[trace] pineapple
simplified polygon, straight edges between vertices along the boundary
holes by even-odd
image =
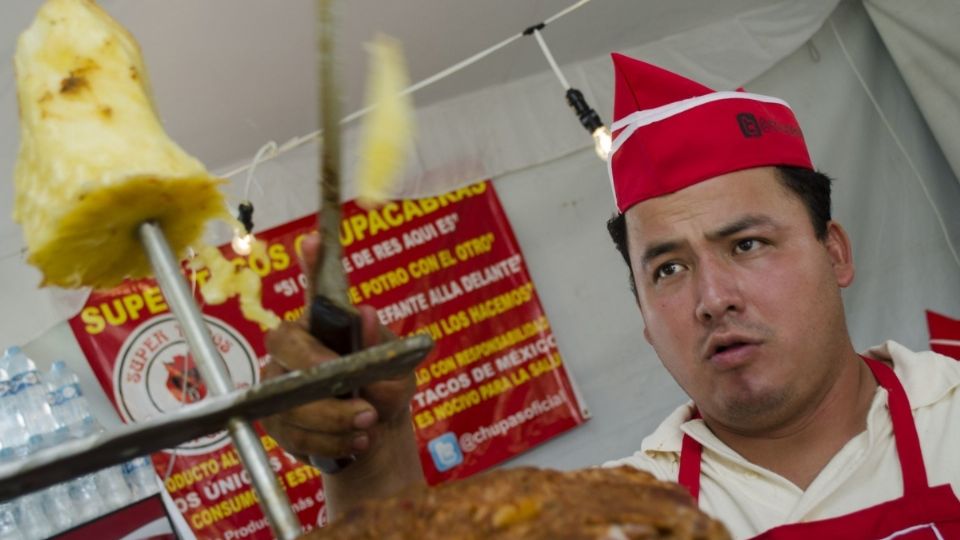
[[[360,206],[368,209],[378,207],[386,201],[406,163],[410,141],[414,135],[412,99],[404,92],[408,84],[405,63],[399,42],[384,35],[380,35],[367,47],[370,55],[370,65],[367,82],[366,101],[371,110],[363,122],[359,155],[360,159],[357,175],[358,196],[357,201]]]
[[[265,329],[277,328],[282,320],[272,311],[264,308],[261,301],[262,282],[258,274],[248,267],[242,267],[234,264],[223,256],[219,249],[211,246],[202,246],[197,254],[197,258],[191,261],[190,267],[196,270],[207,268],[212,276],[201,286],[200,291],[206,303],[210,305],[218,305],[236,295],[241,313],[247,320],[258,323]],[[269,264],[266,244],[260,239],[253,241],[251,256]]]
[[[27,261],[41,270],[45,286],[110,288],[128,277],[144,277],[152,272],[136,232],[141,223],[154,220],[161,226],[175,254],[182,257],[187,247],[198,241],[208,220],[215,217],[230,219],[219,186],[223,181],[210,175],[199,161],[189,155],[165,134],[152,102],[148,78],[139,47],[132,35],[91,0],[48,0],[40,9],[34,22],[19,38],[15,58],[19,107],[21,144],[14,175],[16,197],[13,217],[22,227],[28,251]]]

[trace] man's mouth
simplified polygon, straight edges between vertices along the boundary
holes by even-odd
[[[729,345],[721,345],[716,348],[713,354],[717,354],[722,353],[728,350],[734,349],[742,346],[747,345],[747,343],[738,341]]]
[[[710,362],[727,367],[733,367],[742,363],[747,360],[748,355],[760,344],[760,340],[752,338],[748,336],[733,334],[717,335],[710,338],[708,342],[706,358]]]

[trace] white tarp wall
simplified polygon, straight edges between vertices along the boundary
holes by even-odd
[[[921,3],[903,2],[896,0],[866,0],[865,5],[872,21],[880,34],[932,131],[956,174],[960,174],[960,139],[956,135],[956,128],[960,123],[960,41],[957,37],[957,24],[960,19],[960,4],[954,0],[927,0]]]
[[[747,83],[748,90],[783,97],[795,107],[817,167],[839,179],[835,186],[835,217],[850,231],[860,275],[845,295],[851,332],[859,350],[889,337],[915,348],[926,348],[925,308],[960,317],[960,266],[952,246],[960,245],[960,187],[861,3],[850,0],[833,10],[835,2],[779,2],[729,21],[626,51],[726,90]],[[516,233],[564,357],[594,416],[589,423],[509,463],[527,463],[564,468],[585,466],[631,453],[667,412],[686,399],[642,338],[642,321],[627,287],[627,270],[606,235],[604,223],[614,209],[604,166],[587,147],[591,142],[570,113],[552,74],[546,73],[428,107],[417,116],[424,134],[417,155],[408,176],[417,179],[406,192],[424,194],[491,175]],[[314,210],[314,150],[308,146],[259,166],[256,175],[264,191],[252,190],[258,226],[267,227]],[[568,78],[609,121],[613,77],[608,59],[600,58],[564,68]],[[78,360],[81,353],[62,324],[27,346],[40,360],[63,356]],[[241,174],[231,189],[235,200],[239,199],[244,178]],[[87,370],[84,388],[97,387]],[[863,84],[878,100],[875,108]],[[111,413],[101,399],[103,416]]]

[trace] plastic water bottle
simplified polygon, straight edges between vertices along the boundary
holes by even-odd
[[[76,523],[74,518],[77,511],[74,506],[70,497],[69,488],[70,482],[52,486],[43,492],[43,502],[45,513],[50,520],[53,528],[52,535],[69,529]]]
[[[18,511],[15,502],[0,503],[0,540],[26,540],[20,531],[17,521],[17,517]]]
[[[50,370],[44,378],[47,385],[49,402],[54,416],[58,423],[66,429],[70,437],[77,438],[86,436],[98,432],[96,419],[92,416],[89,406],[82,392],[77,375],[61,360],[57,360],[52,365]]]
[[[62,362],[58,360],[53,363],[45,379],[49,393],[49,401],[55,420],[74,438],[88,436],[105,430],[93,415],[80,387],[77,375]],[[120,466],[116,465],[100,470],[92,475],[96,501],[96,514],[106,513],[129,503],[132,498],[131,490]],[[89,480],[74,487],[70,497],[76,505],[78,501],[74,496],[79,498],[79,504],[86,506],[91,504],[89,493],[90,489]],[[90,513],[95,510],[87,509]]]
[[[9,359],[6,366],[11,385],[11,392],[14,397],[14,402],[23,416],[28,435],[28,444],[35,449],[54,445],[67,437],[66,429],[57,422],[53,415],[48,399],[48,392],[37,371],[34,362],[18,347],[14,346],[7,349],[5,356]]]
[[[0,462],[16,460],[26,455],[27,451],[27,440],[28,436],[24,420],[18,408],[12,391],[13,389],[9,376],[5,368],[6,363],[3,358],[0,362]]]
[[[141,456],[124,463],[122,467],[123,474],[132,494],[134,500],[140,500],[157,492],[159,487],[157,479],[151,459],[146,456]]]
[[[120,465],[114,465],[98,471],[92,474],[94,485],[93,494],[96,499],[96,509],[97,515],[103,515],[130,503],[132,499],[131,491],[125,479]],[[96,434],[105,430],[95,418],[92,422],[92,428]]]
[[[94,474],[96,482],[97,489],[101,502],[102,507],[101,511],[107,513],[130,503],[132,499],[131,491],[127,484],[119,464],[101,470]]]
[[[18,431],[14,439],[25,442],[14,453],[19,457],[24,457],[57,444],[66,438],[68,432],[55,418],[49,404],[47,387],[42,383],[33,363],[18,347],[11,347],[7,351],[0,367],[9,374],[10,398],[6,405],[6,413],[19,414],[20,426],[11,421],[8,425],[11,435]],[[22,536],[27,539],[46,538],[56,533],[60,525],[69,526],[70,517],[73,513],[64,489],[56,487],[26,495],[15,501],[17,521]]]
[[[75,513],[74,520],[77,524],[88,521],[104,513],[102,507],[95,480],[94,474],[87,474],[70,481],[67,485],[67,489],[71,503]]]
[[[47,538],[53,535],[55,531],[52,523],[44,511],[43,496],[43,492],[35,492],[19,498],[19,522],[20,528],[27,538],[31,540],[35,539],[42,540]]]
[[[9,359],[5,354],[0,360],[0,461],[10,461],[22,458],[28,452],[26,427],[13,396],[13,387],[8,373]],[[26,540],[22,534],[19,525],[19,518],[20,508],[19,499],[0,503],[0,540]]]

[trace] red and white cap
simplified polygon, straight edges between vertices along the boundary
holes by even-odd
[[[813,169],[799,124],[788,104],[781,99],[739,91],[716,91],[686,78],[644,62],[614,52],[615,89],[613,134],[614,138],[608,168],[618,212],[622,213],[641,201],[672,193],[717,176],[739,170],[764,166],[792,166]]]

